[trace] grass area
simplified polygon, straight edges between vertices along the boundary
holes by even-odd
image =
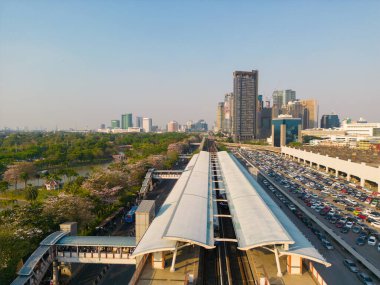
[[[29,202],[25,199],[25,193],[24,189],[19,189],[17,190],[9,190],[2,193],[0,193],[0,199],[3,199],[12,201],[16,200],[17,201]],[[38,194],[37,201],[40,202],[44,201],[47,198],[52,196],[56,196],[63,190],[47,190],[44,188],[38,188]]]

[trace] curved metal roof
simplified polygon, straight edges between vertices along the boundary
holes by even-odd
[[[63,237],[69,234],[68,232],[58,231],[56,232],[55,232],[46,237],[43,241],[40,242],[40,245],[46,245],[50,246],[55,244]]]
[[[34,268],[38,263],[47,251],[49,250],[50,246],[48,245],[41,245],[43,246],[39,246],[29,257],[24,264],[20,270],[19,269],[18,275],[23,276],[28,276],[31,274],[32,274]]]
[[[201,151],[190,176],[185,188],[170,222],[164,234],[164,238],[174,240],[193,243],[197,244],[206,248],[214,248],[213,225],[213,219],[209,217],[209,195],[210,191],[209,186],[209,162],[210,156],[208,152]]]
[[[118,247],[136,247],[136,237],[116,236],[67,236],[60,239],[55,245],[74,246],[97,246]]]
[[[318,251],[302,233],[297,227],[278,206],[262,187],[249,173],[240,163],[235,157],[229,155],[231,159],[239,168],[244,175],[252,185],[256,191],[258,193],[274,215],[282,225],[291,238],[294,240],[295,244],[290,244],[288,250],[283,249],[279,249],[280,255],[296,255],[323,264],[327,267],[331,265]]]
[[[194,155],[173,188],[171,192],[161,207],[157,215],[137,246],[132,255],[136,256],[148,253],[170,250],[174,250],[177,242],[186,242],[193,243],[208,248],[214,248],[212,217],[210,219],[209,210],[209,179],[208,175],[209,171],[209,153],[203,151],[198,154]]]
[[[238,248],[242,250],[246,250],[257,247],[275,244],[291,244],[296,243],[288,233],[278,219],[273,213],[243,172],[244,168],[240,164],[235,162],[232,157],[226,152],[219,152],[218,157],[222,175],[224,180],[228,202],[237,239],[238,239]]]
[[[184,171],[179,178],[151,224],[145,233],[142,238],[138,243],[132,255],[133,256],[143,255],[143,254],[161,251],[167,251],[174,250],[176,245],[176,241],[163,239],[164,233],[171,219],[176,206],[184,190],[184,188],[190,176],[192,170],[198,158],[198,154],[192,157]]]

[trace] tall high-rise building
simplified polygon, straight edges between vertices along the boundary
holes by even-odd
[[[112,120],[111,123],[111,128],[113,129],[120,128],[120,120]]]
[[[233,109],[233,93],[229,93],[225,95],[224,104],[224,121],[223,128],[224,132],[228,133],[232,133]]]
[[[317,100],[313,99],[303,99],[305,100],[300,100],[300,101],[304,108],[304,112],[302,120],[303,129],[307,129],[316,128],[318,127],[318,112],[319,108]]]
[[[334,114],[330,114],[328,115],[323,115],[321,119],[321,128],[329,129],[332,128],[338,128],[340,127],[340,123],[338,115]]]
[[[143,118],[142,127],[145,133],[146,132],[152,132],[152,119],[150,118]]]
[[[269,104],[265,104],[265,105],[258,113],[258,138],[263,139],[267,138],[271,136],[271,132],[272,126],[271,128],[272,122],[272,109]]]
[[[215,130],[216,132],[220,132],[220,131],[224,130],[224,102],[219,102],[217,106],[216,119]]]
[[[143,117],[139,116],[136,116],[135,119],[134,126],[139,128],[143,128]]]
[[[233,73],[234,81],[234,95],[233,118],[233,137],[234,141],[245,141],[255,139],[257,132],[257,110],[258,88],[258,70],[254,70],[250,72],[244,71],[236,71]]]
[[[129,127],[133,127],[132,114],[130,113],[126,114],[123,114],[121,118],[121,128],[124,129],[128,129]]]
[[[174,121],[170,121],[167,126],[167,131],[170,132],[178,132],[179,128],[178,122]]]
[[[282,114],[281,112],[282,108],[288,104],[288,103],[296,100],[296,91],[289,89],[285,90],[275,90],[272,95],[273,101],[273,105],[272,110],[273,114],[273,118],[278,117],[278,115]]]

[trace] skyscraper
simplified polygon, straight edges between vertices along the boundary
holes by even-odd
[[[272,95],[273,101],[273,105],[272,109],[273,113],[273,118],[277,117],[281,112],[282,108],[288,104],[288,103],[296,100],[296,91],[289,89],[285,90],[275,90]]]
[[[170,121],[167,126],[167,131],[170,132],[178,132],[179,127],[178,122],[174,121]]]
[[[227,133],[232,133],[232,129],[233,111],[233,93],[229,93],[225,95],[224,104],[224,118],[223,131]]]
[[[224,102],[219,102],[217,106],[216,122],[215,129],[216,132],[219,132],[224,130]]]
[[[129,127],[133,127],[132,116],[132,114],[130,113],[126,114],[123,114],[121,118],[121,128],[124,129],[128,129]]]
[[[143,118],[142,129],[143,127],[144,132],[152,132],[152,119],[150,118]]]
[[[304,115],[302,119],[303,130],[304,129],[318,128],[318,111],[319,109],[317,100],[313,99],[303,99],[305,100],[300,100],[301,103],[304,108]]]
[[[143,117],[139,116],[136,116],[135,119],[134,126],[139,128],[143,128]]]
[[[233,118],[233,137],[234,141],[245,141],[254,139],[256,137],[257,129],[257,116],[258,82],[258,70],[253,70],[252,72],[242,71],[236,71],[233,73],[234,81],[234,95]]]
[[[112,129],[119,128],[120,128],[120,120],[112,120],[111,123],[111,127]]]

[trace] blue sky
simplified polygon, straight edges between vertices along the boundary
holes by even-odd
[[[173,119],[182,122],[203,118],[213,125],[217,102],[222,100],[224,94],[232,90],[232,71],[258,69],[260,73],[259,92],[270,98],[274,89],[295,89],[299,98],[316,98],[320,103],[320,113],[336,112],[342,117],[364,117],[371,121],[380,121],[380,84],[380,1],[157,1],[2,1],[0,3],[0,127],[59,128],[97,128],[101,122],[109,125],[110,120],[119,118],[120,114],[130,112],[135,115],[152,116],[154,124],[162,125]]]

